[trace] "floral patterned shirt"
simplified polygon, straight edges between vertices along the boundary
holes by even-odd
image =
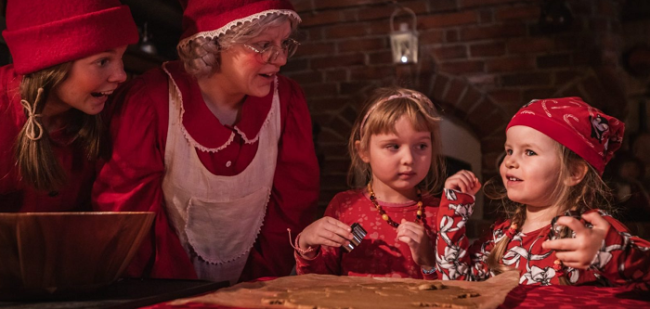
[[[599,211],[601,216],[611,225],[600,249],[589,268],[585,270],[564,267],[560,272],[553,268],[556,259],[554,250],[544,250],[541,244],[550,237],[551,225],[527,233],[519,232],[509,242],[501,263],[520,271],[520,284],[531,285],[553,285],[560,284],[559,278],[564,271],[573,285],[601,281],[605,281],[612,285],[627,285],[633,288],[648,290],[650,285],[650,242],[629,234],[626,227],[606,213]],[[487,266],[487,259],[495,244],[504,237],[510,225],[510,221],[506,220],[495,224],[490,235],[476,241],[470,246],[466,234],[466,223],[472,212],[474,204],[474,197],[457,191],[445,189],[438,214],[436,267],[443,280],[453,280],[482,281],[495,274]]]
[[[307,259],[301,256],[298,252],[294,252],[297,274],[304,274],[310,273],[361,276],[431,279],[438,279],[435,273],[428,275],[423,274],[419,265],[414,262],[408,245],[398,240],[396,229],[383,220],[370,200],[366,190],[351,190],[339,193],[332,199],[324,215],[332,217],[348,225],[358,223],[366,230],[367,234],[356,248],[349,253],[345,249],[325,246],[321,246],[317,255],[312,259]],[[402,204],[378,202],[393,221],[400,223],[403,218],[412,222],[416,219],[417,201],[412,201]],[[422,195],[425,217],[423,223],[432,247],[435,240],[434,227],[439,199],[430,195]]]

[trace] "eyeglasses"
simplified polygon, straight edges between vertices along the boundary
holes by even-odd
[[[247,48],[257,53],[259,58],[261,62],[268,63],[275,61],[282,51],[286,58],[289,58],[295,54],[300,43],[292,38],[290,38],[283,41],[281,46],[274,45],[269,42],[263,42],[252,44],[242,44]]]

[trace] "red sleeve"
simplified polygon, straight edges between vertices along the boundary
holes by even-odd
[[[156,109],[156,104],[168,106],[152,99],[151,95],[161,95],[165,103],[167,94],[166,79],[158,80],[158,83],[137,79],[119,91],[112,100],[110,115],[110,136],[112,143],[112,151],[101,169],[93,188],[93,203],[96,210],[103,211],[154,211],[156,215],[152,232],[143,242],[127,271],[126,276],[165,278],[196,278],[196,274],[190,261],[168,221],[163,205],[164,201],[161,185],[164,174],[164,151],[168,113],[164,114],[165,108]]]
[[[337,248],[326,246],[321,246],[316,256],[310,260],[303,257],[297,252],[293,253],[296,261],[296,270],[297,274],[307,274],[311,273],[320,274],[325,274],[342,275],[341,266],[341,248]],[[340,219],[337,215],[339,213],[340,206],[339,195],[336,195],[330,202],[325,212],[324,216],[328,216],[340,220]]]
[[[616,285],[627,285],[634,288],[645,290],[650,290],[650,248],[650,242],[636,236],[632,236],[624,225],[610,216],[603,213],[600,214],[610,223],[610,227],[603,242],[603,244],[592,263],[590,268],[598,272],[610,281]]]
[[[282,276],[289,275],[294,265],[293,250],[288,240],[287,228],[291,229],[292,233],[299,233],[315,219],[319,187],[319,169],[313,144],[311,119],[303,93],[298,84],[291,80],[281,77],[279,83],[279,91],[282,110],[282,134],[279,141],[277,163],[271,196],[267,208],[267,214],[256,243],[251,252],[240,281],[246,281],[265,276]]]
[[[470,247],[466,232],[466,224],[473,211],[475,201],[474,197],[454,190],[444,189],[444,192],[437,217],[439,223],[436,227],[437,234],[436,247],[436,267],[443,280],[456,280],[479,281],[486,280],[489,276],[488,266],[486,260],[493,243],[491,237],[487,236],[477,241]]]

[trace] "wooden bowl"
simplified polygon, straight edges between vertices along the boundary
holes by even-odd
[[[0,213],[0,299],[15,299],[44,297],[87,292],[109,284],[119,278],[138,249],[144,237],[149,231],[154,218],[154,212],[81,212],[37,213]]]

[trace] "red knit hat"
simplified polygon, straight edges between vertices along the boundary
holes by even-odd
[[[14,70],[20,74],[27,74],[62,63],[75,60],[111,49],[129,44],[137,43],[139,36],[137,28],[128,7],[120,4],[119,0],[67,0],[63,1],[41,0],[8,0],[6,8],[6,22],[7,28],[3,31],[3,35],[11,52],[14,62]]]
[[[191,40],[200,37],[216,38],[236,26],[245,22],[249,22],[269,14],[284,14],[300,23],[301,20],[289,0],[222,0],[218,1],[210,0],[181,0],[184,10],[182,26],[183,32],[179,45],[182,46]]]
[[[591,165],[602,175],[606,164],[612,157],[614,152],[621,147],[625,127],[624,123],[587,104],[580,97],[569,97],[565,98],[558,98],[538,100],[534,100],[522,107],[513,117],[507,127],[506,132],[510,127],[519,125],[531,127],[543,133],[571,150],[587,161]]]

